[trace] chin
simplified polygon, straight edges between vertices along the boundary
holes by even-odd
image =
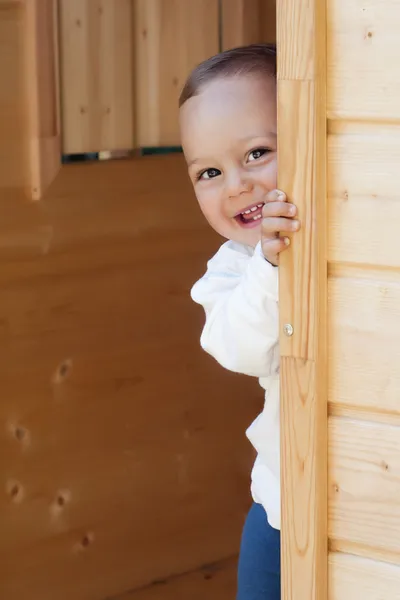
[[[255,248],[259,242],[261,238],[261,225],[256,228],[243,228],[239,226],[234,226],[230,223],[228,227],[226,225],[218,227],[210,223],[214,229],[218,233],[224,238],[250,247]]]
[[[254,232],[236,231],[231,233],[233,234],[227,238],[236,242],[250,247],[255,248],[259,242],[261,238],[261,231]]]

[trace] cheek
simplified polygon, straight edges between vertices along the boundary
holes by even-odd
[[[221,204],[220,195],[217,189],[209,187],[209,189],[197,190],[196,194],[199,205],[204,215],[210,223],[214,223],[218,216],[220,212]]]
[[[265,165],[260,173],[260,182],[266,190],[270,191],[277,188],[277,157],[270,161],[267,165]]]
[[[257,181],[258,185],[262,187],[265,192],[269,192],[277,188],[278,169],[278,165],[276,157],[268,162],[268,164],[262,166],[257,172]]]

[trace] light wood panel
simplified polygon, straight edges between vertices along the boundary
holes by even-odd
[[[84,600],[107,597],[236,553],[242,524],[249,503],[248,478],[253,456],[242,431],[259,410],[260,398],[256,383],[226,373],[202,353],[197,342],[203,317],[187,296],[191,284],[203,271],[206,261],[219,243],[201,217],[188,182],[182,156],[64,167],[43,201],[34,203],[21,202],[25,172],[20,150],[27,146],[23,125],[26,111],[23,83],[24,13],[20,8],[0,10],[0,30],[2,75],[0,124],[14,121],[0,138],[0,155],[12,156],[12,171],[1,173],[0,231],[1,295],[0,306],[0,375],[2,395],[0,414],[0,530],[0,595],[8,600]],[[229,425],[230,435],[226,436],[226,394],[238,399],[236,412]]]
[[[29,145],[30,185],[29,196],[36,200],[40,199],[44,192],[56,176],[61,166],[61,148],[59,90],[59,58],[58,35],[58,2],[54,0],[31,0],[25,4],[26,12],[26,30],[27,74],[27,102],[29,118]]]
[[[226,49],[238,46],[262,42],[273,43],[276,41],[276,4],[275,0],[222,0],[221,22],[222,38],[222,48]]]
[[[368,547],[397,558],[399,564],[400,541],[398,534],[400,523],[400,506],[398,500],[400,492],[400,427],[335,417],[330,419],[329,436],[330,466],[329,475],[330,505],[329,533],[331,538],[365,548],[363,553],[368,554]]]
[[[370,0],[366,3],[362,0],[328,0],[327,5],[328,41],[328,113],[331,118],[337,118],[391,121],[400,119],[400,63],[398,59],[398,24],[400,17],[400,7],[397,0]]]
[[[217,600],[231,600],[235,597],[236,587],[236,560],[232,559],[182,576],[157,582],[151,586],[142,590],[134,591],[114,599],[116,600]]]
[[[63,152],[69,154],[107,150],[129,149],[134,147],[133,113],[134,109],[133,92],[133,72],[132,9],[132,0],[61,0],[60,7],[61,87],[62,99]]]
[[[280,258],[281,392],[282,561],[282,595],[285,600],[325,600],[327,595],[327,417],[326,348],[326,292],[327,288],[326,229],[326,172],[325,39],[325,3],[317,1],[305,5],[294,0],[282,0],[277,4],[278,62],[278,127],[279,157],[278,185],[297,206],[303,230],[294,237],[291,248]],[[291,337],[284,334],[292,327]]]
[[[397,185],[400,156],[400,125],[387,127],[377,124],[348,128],[342,133],[334,133],[329,136],[328,143],[329,246],[329,259],[336,262],[365,264],[398,268],[400,264],[400,253],[395,251],[395,241],[398,235],[397,224],[400,220],[400,198]]]
[[[258,42],[265,41],[263,39],[261,11],[262,0],[222,0],[222,10],[221,14],[222,26],[222,48],[226,49]]]
[[[238,550],[241,528],[249,502],[248,479],[253,456],[243,432],[262,404],[256,382],[226,373],[199,349],[198,339],[203,316],[189,300],[190,285],[200,274],[218,242],[200,215],[188,183],[182,156],[64,167],[44,203],[4,208],[0,238],[2,269],[0,368],[2,387],[0,452],[4,494],[0,497],[1,544],[0,588],[6,600],[53,600],[57,589],[57,600],[106,597],[232,554]],[[226,436],[226,393],[236,405]],[[51,230],[45,247],[41,245],[42,232]],[[18,235],[7,237],[10,225]]]
[[[192,68],[201,61],[217,53],[219,49],[219,23],[218,0],[135,0],[136,79],[136,95],[137,109],[136,114],[137,142],[138,146],[167,146],[180,144],[178,125],[178,100],[181,89]]]
[[[400,362],[400,276],[397,272],[365,271],[354,269],[348,272],[339,268],[329,280],[329,354],[330,358],[329,381],[329,399],[331,403],[382,413],[400,414],[399,396],[400,392],[400,376],[398,366]]]
[[[329,560],[329,600],[400,600],[400,568],[394,565],[365,559],[354,556],[335,553],[330,555]]]

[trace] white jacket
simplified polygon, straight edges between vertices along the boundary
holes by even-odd
[[[216,359],[222,366],[231,371],[257,377],[265,393],[265,402],[263,411],[245,433],[258,453],[252,472],[252,495],[254,500],[264,506],[271,526],[280,530],[280,436],[279,413],[279,357],[278,270],[264,259],[260,243],[255,249],[230,241],[223,244],[215,256],[208,262],[206,274],[193,286],[191,294],[194,301],[203,306],[206,316],[206,322],[201,337],[201,347]]]

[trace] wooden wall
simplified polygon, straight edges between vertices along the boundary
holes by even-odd
[[[66,154],[127,149],[146,146],[179,146],[177,111],[179,93],[190,70],[198,63],[222,49],[244,44],[275,40],[275,1],[266,0],[187,0],[60,0],[60,38],[63,150]]]
[[[328,132],[329,278],[329,345],[330,363],[329,386],[330,416],[329,437],[329,532],[332,552],[330,562],[330,599],[394,600],[399,598],[400,582],[400,378],[400,254],[398,250],[398,224],[400,220],[400,198],[398,184],[400,149],[400,75],[398,26],[400,11],[398,3],[391,0],[354,1],[328,0]]]
[[[33,132],[26,75],[33,65],[27,58],[26,21],[29,17],[26,2],[0,0],[0,369],[0,597],[9,600],[103,600],[175,573],[179,573],[236,554],[244,515],[249,503],[249,476],[253,455],[243,432],[263,404],[257,382],[227,374],[200,350],[198,340],[203,316],[188,297],[191,284],[203,272],[205,262],[219,243],[198,212],[180,156],[65,166],[41,201],[32,202],[24,192],[32,183],[31,141],[41,139],[40,127]],[[97,61],[100,43],[103,58],[125,70],[130,60],[119,55],[121,46],[107,53],[118,30],[127,31],[126,23],[107,4],[91,3],[109,12],[106,29],[96,24],[85,39]],[[75,102],[100,103],[95,90],[102,90],[100,96],[123,111],[125,107],[115,90],[128,89],[108,75],[96,81],[97,88],[84,88],[83,71],[88,68],[84,53],[76,56]],[[111,126],[105,125],[100,136],[96,126],[74,128],[85,144],[94,131],[98,139],[111,141],[126,133],[115,114]],[[89,3],[68,1],[69,10],[87,11]],[[68,148],[76,150],[96,149],[91,144]],[[118,0],[128,16],[129,6]],[[71,53],[84,46],[69,46]]]

